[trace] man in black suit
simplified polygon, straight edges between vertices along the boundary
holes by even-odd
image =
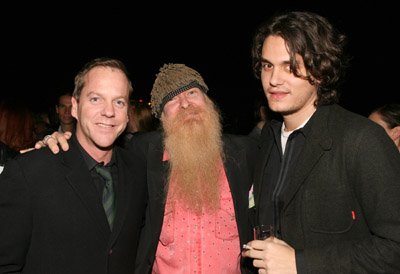
[[[256,34],[252,51],[254,70],[261,80],[270,109],[281,114],[283,121],[272,121],[263,129],[260,140],[261,152],[255,168],[254,185],[256,217],[259,223],[274,226],[275,236],[262,241],[254,240],[248,244],[252,249],[243,252],[244,256],[251,257],[260,273],[400,273],[400,156],[394,144],[383,129],[366,118],[338,106],[338,85],[348,61],[344,53],[344,36],[331,25],[326,18],[310,12],[287,12],[273,17],[267,22],[262,24]]]
[[[135,258],[147,200],[147,191],[143,164],[137,160],[133,154],[114,146],[114,141],[124,131],[128,118],[127,111],[132,87],[125,67],[120,61],[106,58],[98,58],[86,64],[75,78],[75,88],[72,100],[72,114],[77,120],[76,131],[68,142],[70,149],[54,155],[50,150],[46,149],[29,152],[7,163],[0,178],[0,216],[2,224],[0,228],[0,273],[29,273],[102,274],[111,273],[116,274],[133,273]],[[109,178],[105,179],[95,171],[99,169],[108,170]],[[108,196],[112,198],[103,205]]]

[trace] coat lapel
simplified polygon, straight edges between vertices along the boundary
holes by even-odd
[[[315,112],[315,116],[312,122],[310,132],[306,138],[303,149],[299,156],[292,178],[285,196],[284,209],[286,208],[296,194],[300,187],[302,185],[313,168],[325,152],[326,151],[331,149],[332,144],[332,140],[327,130],[328,126],[327,125],[329,113],[329,107],[321,107]]]
[[[77,195],[93,220],[94,222],[98,224],[97,226],[104,237],[108,237],[110,231],[101,201],[90,174],[86,165],[77,147],[74,146],[72,142],[69,142],[70,147],[69,151],[64,153],[63,161],[64,165],[70,170],[66,174],[65,178],[74,190]]]
[[[151,242],[157,244],[158,242],[159,233],[162,227],[164,214],[166,196],[165,193],[165,183],[166,177],[168,173],[168,161],[163,162],[163,156],[164,150],[162,144],[161,135],[159,135],[154,142],[149,143],[149,147],[147,153],[147,170],[152,172],[147,173],[148,186],[149,198],[150,215],[152,216],[152,221],[151,228],[154,232],[152,234],[154,238]]]
[[[224,143],[225,155],[226,159],[224,163],[224,167],[227,178],[231,191],[232,196],[236,194],[241,194],[245,191],[249,192],[243,182],[246,182],[246,178],[243,178],[243,174],[245,174],[244,165],[247,164],[239,160],[242,159],[246,159],[246,151],[242,148],[236,151],[234,151],[233,147],[230,143],[229,138],[224,138]],[[233,201],[236,203],[239,197],[233,197]]]
[[[130,197],[128,196],[131,192],[128,190],[129,186],[132,182],[133,178],[128,178],[125,171],[132,170],[133,167],[127,165],[122,156],[121,153],[117,153],[118,177],[118,185],[116,194],[117,204],[116,216],[115,216],[113,228],[111,235],[110,242],[110,246],[114,244],[115,241],[120,233],[126,218],[127,214],[131,214],[128,211],[129,206],[128,205]],[[117,147],[113,149],[118,149]]]
[[[271,152],[273,144],[274,144],[274,138],[272,132],[272,130],[268,127],[269,128],[264,128],[263,133],[262,137],[261,135],[262,140],[260,144],[261,147],[259,157],[258,155],[258,160],[256,163],[254,178],[255,178],[254,187],[253,191],[256,195],[255,198],[255,202],[256,208],[260,201],[261,197],[260,197],[263,184],[263,182],[264,170]],[[263,136],[267,135],[267,137]]]

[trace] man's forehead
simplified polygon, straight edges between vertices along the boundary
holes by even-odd
[[[197,87],[193,87],[191,88],[186,90],[181,92],[182,93],[179,93],[173,97],[171,98],[174,98],[180,95],[181,94],[183,94],[195,91],[196,92],[201,92],[201,90]]]

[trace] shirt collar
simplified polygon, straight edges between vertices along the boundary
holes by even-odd
[[[83,157],[87,167],[88,167],[89,171],[93,169],[95,166],[99,164],[96,160],[92,158],[80,144],[78,140],[77,139],[75,134],[72,134],[71,140],[79,149]],[[114,150],[113,148],[112,156],[110,162],[105,166],[111,166],[115,164],[116,164],[115,148]]]

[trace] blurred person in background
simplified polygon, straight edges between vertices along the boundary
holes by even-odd
[[[19,152],[21,150],[29,148],[33,146],[36,140],[32,115],[26,104],[17,99],[7,98],[3,98],[0,102],[0,166],[3,167],[8,160],[14,158]],[[2,171],[2,167],[0,171]]]
[[[129,120],[125,132],[121,135],[117,141],[118,144],[125,147],[134,134],[141,132],[145,132],[152,131],[156,129],[156,120],[154,116],[151,111],[151,107],[148,105],[142,102],[134,100],[130,100],[130,105],[128,110],[128,114]]]
[[[39,140],[43,139],[47,135],[57,131],[61,133],[68,132],[66,131],[72,132],[75,128],[76,120],[71,114],[72,103],[71,102],[72,94],[69,92],[63,92],[58,96],[57,103],[55,106],[55,115],[56,121],[53,121],[52,125],[48,126],[50,127],[37,135]]]
[[[386,104],[375,109],[369,114],[368,118],[383,127],[388,135],[393,141],[400,152],[400,104],[392,103],[394,104]]]
[[[262,130],[265,124],[273,118],[278,119],[279,116],[274,113],[269,109],[268,102],[264,94],[263,94],[256,98],[256,99],[254,103],[253,113],[254,121],[254,126],[252,130],[248,133],[248,136],[253,138],[257,140],[257,142],[260,138]]]

